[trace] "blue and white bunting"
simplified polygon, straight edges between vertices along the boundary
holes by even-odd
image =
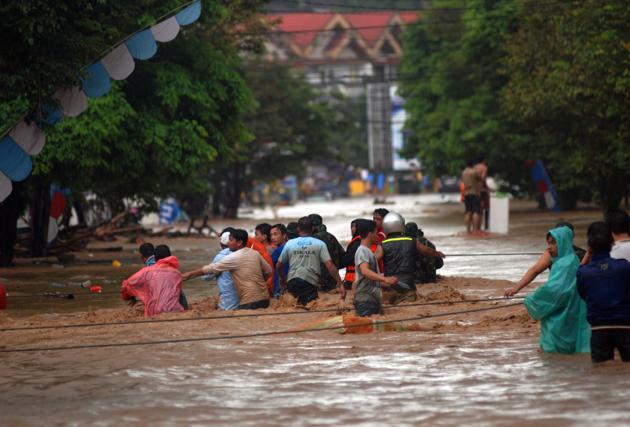
[[[175,16],[173,16],[151,27],[151,31],[155,40],[162,43],[171,41],[175,39],[179,32],[180,27]]]
[[[198,0],[193,3],[187,7],[176,14],[175,17],[179,25],[183,26],[191,24],[195,22],[200,17],[201,11],[201,2],[202,1]]]
[[[43,131],[33,122],[28,123],[24,120],[11,130],[8,136],[12,138],[13,141],[22,148],[23,151],[32,156],[40,153],[41,152],[46,141],[46,137]]]
[[[88,98],[95,98],[106,95],[111,89],[112,84],[111,80],[124,80],[135,70],[135,59],[148,60],[157,53],[157,42],[165,43],[174,40],[180,32],[181,26],[190,25],[199,19],[201,12],[201,0],[197,0],[174,15],[148,28],[132,35],[122,43],[116,46],[102,58],[86,68],[79,87],[59,89],[53,97],[59,104],[50,103],[44,104],[39,112],[39,120],[21,121],[10,130],[0,141],[0,203],[13,191],[11,181],[23,181],[32,171],[32,162],[30,156],[39,154],[43,148],[46,138],[42,124],[54,125],[65,116],[75,117],[81,114],[88,107]]]
[[[147,29],[139,32],[130,37],[124,44],[126,45],[133,58],[141,60],[147,60],[154,56],[157,51],[157,44],[150,29]]]
[[[83,90],[89,98],[96,98],[107,94],[111,88],[111,79],[101,61],[98,61],[88,67],[85,74],[85,77],[81,78]]]
[[[0,202],[7,198],[10,194],[12,191],[12,181],[8,178],[1,171],[0,173]]]
[[[32,162],[30,156],[25,153],[15,142],[12,138],[7,135],[0,142],[0,171],[10,179],[18,182],[24,180],[30,173],[32,169]]]

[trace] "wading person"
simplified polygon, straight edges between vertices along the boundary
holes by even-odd
[[[352,287],[353,302],[357,315],[363,317],[381,313],[382,307],[381,301],[382,297],[381,287],[388,287],[398,284],[398,279],[393,276],[386,277],[380,274],[376,258],[370,248],[378,240],[375,221],[366,220],[357,222],[357,232],[361,239],[361,245],[356,249],[355,257],[356,279]]]
[[[354,258],[356,251],[361,243],[361,238],[357,231],[357,225],[359,221],[368,221],[364,219],[356,219],[351,222],[351,232],[352,238],[347,247],[342,259],[342,266],[346,268],[346,271],[344,279],[344,286],[346,290],[351,290],[354,281],[356,277]]]
[[[149,243],[144,243],[139,247],[139,251],[142,261],[145,266],[151,266],[156,263],[155,256],[155,249],[153,244]]]
[[[226,271],[230,271],[240,302],[238,309],[252,309],[267,308],[270,302],[267,288],[266,279],[272,275],[272,269],[258,251],[248,247],[248,236],[246,230],[236,229],[229,234],[228,247],[231,253],[216,263],[212,263],[201,268],[184,274],[185,280],[205,274],[216,274]]]
[[[442,257],[430,256],[419,253],[416,262],[416,282],[423,283],[435,283],[437,280],[437,270],[443,267],[444,263]],[[414,239],[423,245],[434,250],[437,250],[434,244],[424,236],[423,230],[419,229],[415,222],[409,222],[405,224],[405,235]]]
[[[217,286],[219,293],[219,299],[218,308],[221,310],[234,310],[238,309],[240,302],[239,296],[236,290],[231,273],[228,271],[224,271],[215,275],[217,282]],[[231,228],[223,231],[220,238],[221,251],[215,255],[211,263],[217,263],[227,256],[231,254],[229,247],[228,248],[230,233],[235,229]]]
[[[586,319],[586,306],[578,294],[576,284],[576,275],[579,263],[572,246],[573,233],[570,228],[563,226],[550,230],[547,236],[548,251],[552,258],[553,265],[547,282],[524,300],[525,307],[532,318],[540,321],[540,346],[544,352],[568,354],[590,352],[590,329]]]
[[[266,249],[270,256],[273,252],[275,248],[272,243],[271,234],[271,225],[267,223],[260,223],[255,228],[255,239],[259,241]]]
[[[630,262],[624,259],[615,259],[611,257],[610,252],[613,241],[609,226],[602,222],[595,222],[589,226],[587,234],[589,252],[593,255],[591,261],[586,265],[580,267],[577,273],[577,286],[579,294],[586,303],[587,307],[587,319],[591,327],[591,357],[594,364],[614,359],[614,351],[616,347],[623,362],[630,362]]]
[[[336,268],[338,269],[342,268],[342,258],[345,252],[338,240],[334,235],[327,231],[326,227],[323,223],[323,218],[318,214],[310,214],[308,217],[311,221],[313,225],[313,237],[320,240],[325,243],[332,261]],[[330,291],[336,288],[336,281],[328,272],[324,265],[320,266],[321,274],[321,291]]]
[[[534,265],[532,265],[515,285],[515,286],[505,290],[505,296],[510,297],[516,295],[521,290],[528,285],[540,274],[546,270],[552,268],[553,257],[552,257],[547,248],[541,255]],[[583,249],[572,244],[573,250],[578,259],[581,261],[587,251]],[[566,226],[571,230],[572,236],[574,236],[574,228],[571,223],[562,221],[556,224],[555,228]]]
[[[277,263],[288,239],[287,230],[283,224],[275,224],[271,229],[271,239],[276,248],[271,256],[274,265]],[[277,299],[281,296],[280,279],[280,275],[277,269],[274,269],[273,284],[273,290],[272,297]],[[283,264],[284,271],[283,272],[285,277],[287,276],[289,264]]]
[[[630,260],[630,220],[626,212],[620,209],[612,212],[607,215],[607,224],[609,225],[614,242],[610,254],[612,258]]]
[[[444,254],[421,244],[415,239],[404,234],[405,228],[404,218],[399,213],[391,212],[383,220],[383,229],[387,236],[375,253],[376,258],[383,260],[385,276],[395,276],[398,280],[398,286],[383,292],[383,299],[390,304],[396,304],[405,301],[416,301],[416,289],[415,282],[417,271],[416,262],[420,254],[442,258]]]
[[[299,237],[290,240],[286,243],[276,267],[280,274],[281,288],[286,290],[297,299],[299,304],[304,305],[318,298],[318,291],[320,287],[321,273],[320,266],[323,264],[335,281],[343,299],[345,295],[345,291],[337,269],[331,259],[326,246],[321,240],[312,237],[313,226],[311,220],[307,217],[302,217],[298,222],[298,229]],[[289,266],[288,276],[284,276],[284,266],[287,262]]]
[[[268,251],[266,246],[262,243],[255,237],[248,237],[247,244],[246,246],[258,252],[269,265],[272,269],[272,275],[268,278],[267,283],[267,287],[269,296],[272,296],[273,290],[273,274],[274,264],[272,260],[271,255]]]
[[[182,275],[178,269],[179,265],[177,257],[171,255],[169,248],[165,245],[160,245],[155,248],[156,261],[155,265],[145,267],[127,279],[123,281],[121,291],[122,298],[129,301],[133,305],[137,299],[144,303],[144,316],[150,316],[172,312],[184,312],[185,308],[180,302],[182,282]]]

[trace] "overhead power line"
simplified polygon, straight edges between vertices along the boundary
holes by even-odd
[[[355,26],[346,28],[342,27],[336,27],[328,29],[317,28],[285,31],[277,29],[270,30],[270,32],[285,34],[290,34],[311,33],[315,32],[319,33],[360,30],[376,29],[380,29],[418,25],[455,24],[463,22],[478,22],[490,19],[496,19],[503,18],[506,16],[494,13],[483,17],[461,17],[457,19],[425,19],[407,23],[403,22],[394,24],[362,26]],[[569,4],[582,2],[579,0],[558,0],[554,2],[547,2],[543,0],[537,0],[536,3],[542,3],[539,8],[533,7],[532,2],[522,5],[523,9],[513,11],[515,12],[532,11],[544,11],[558,4]],[[420,10],[417,12],[447,11],[472,10],[474,8],[454,8],[452,9],[428,9]],[[342,12],[330,12],[333,13],[344,13]]]

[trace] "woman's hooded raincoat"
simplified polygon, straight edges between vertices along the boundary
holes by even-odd
[[[531,317],[541,322],[540,345],[544,352],[569,354],[590,352],[590,327],[586,319],[586,306],[583,300],[578,295],[576,284],[576,273],[579,266],[579,261],[573,250],[573,233],[570,228],[564,226],[550,230],[550,233],[557,243],[558,256],[552,259],[552,266],[548,281],[525,299],[524,303]]]

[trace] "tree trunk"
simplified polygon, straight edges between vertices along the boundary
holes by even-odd
[[[31,255],[37,257],[46,256],[48,243],[47,241],[50,210],[50,183],[41,178],[37,178],[34,193],[32,197],[31,208],[31,222],[32,238]]]
[[[226,196],[224,200],[225,204],[225,209],[224,218],[237,218],[238,210],[241,200],[241,193],[243,186],[243,170],[244,166],[236,163],[232,167],[232,179],[230,180],[226,189]]]
[[[605,214],[619,208],[625,193],[627,184],[625,179],[625,171],[617,171],[609,176],[602,179],[599,187],[600,189],[601,206],[604,213]]]
[[[0,203],[0,267],[11,267],[14,256],[14,249],[17,237],[17,222],[21,213],[23,212],[25,206],[24,199],[24,191],[21,183],[13,183],[13,191],[4,201]]]

